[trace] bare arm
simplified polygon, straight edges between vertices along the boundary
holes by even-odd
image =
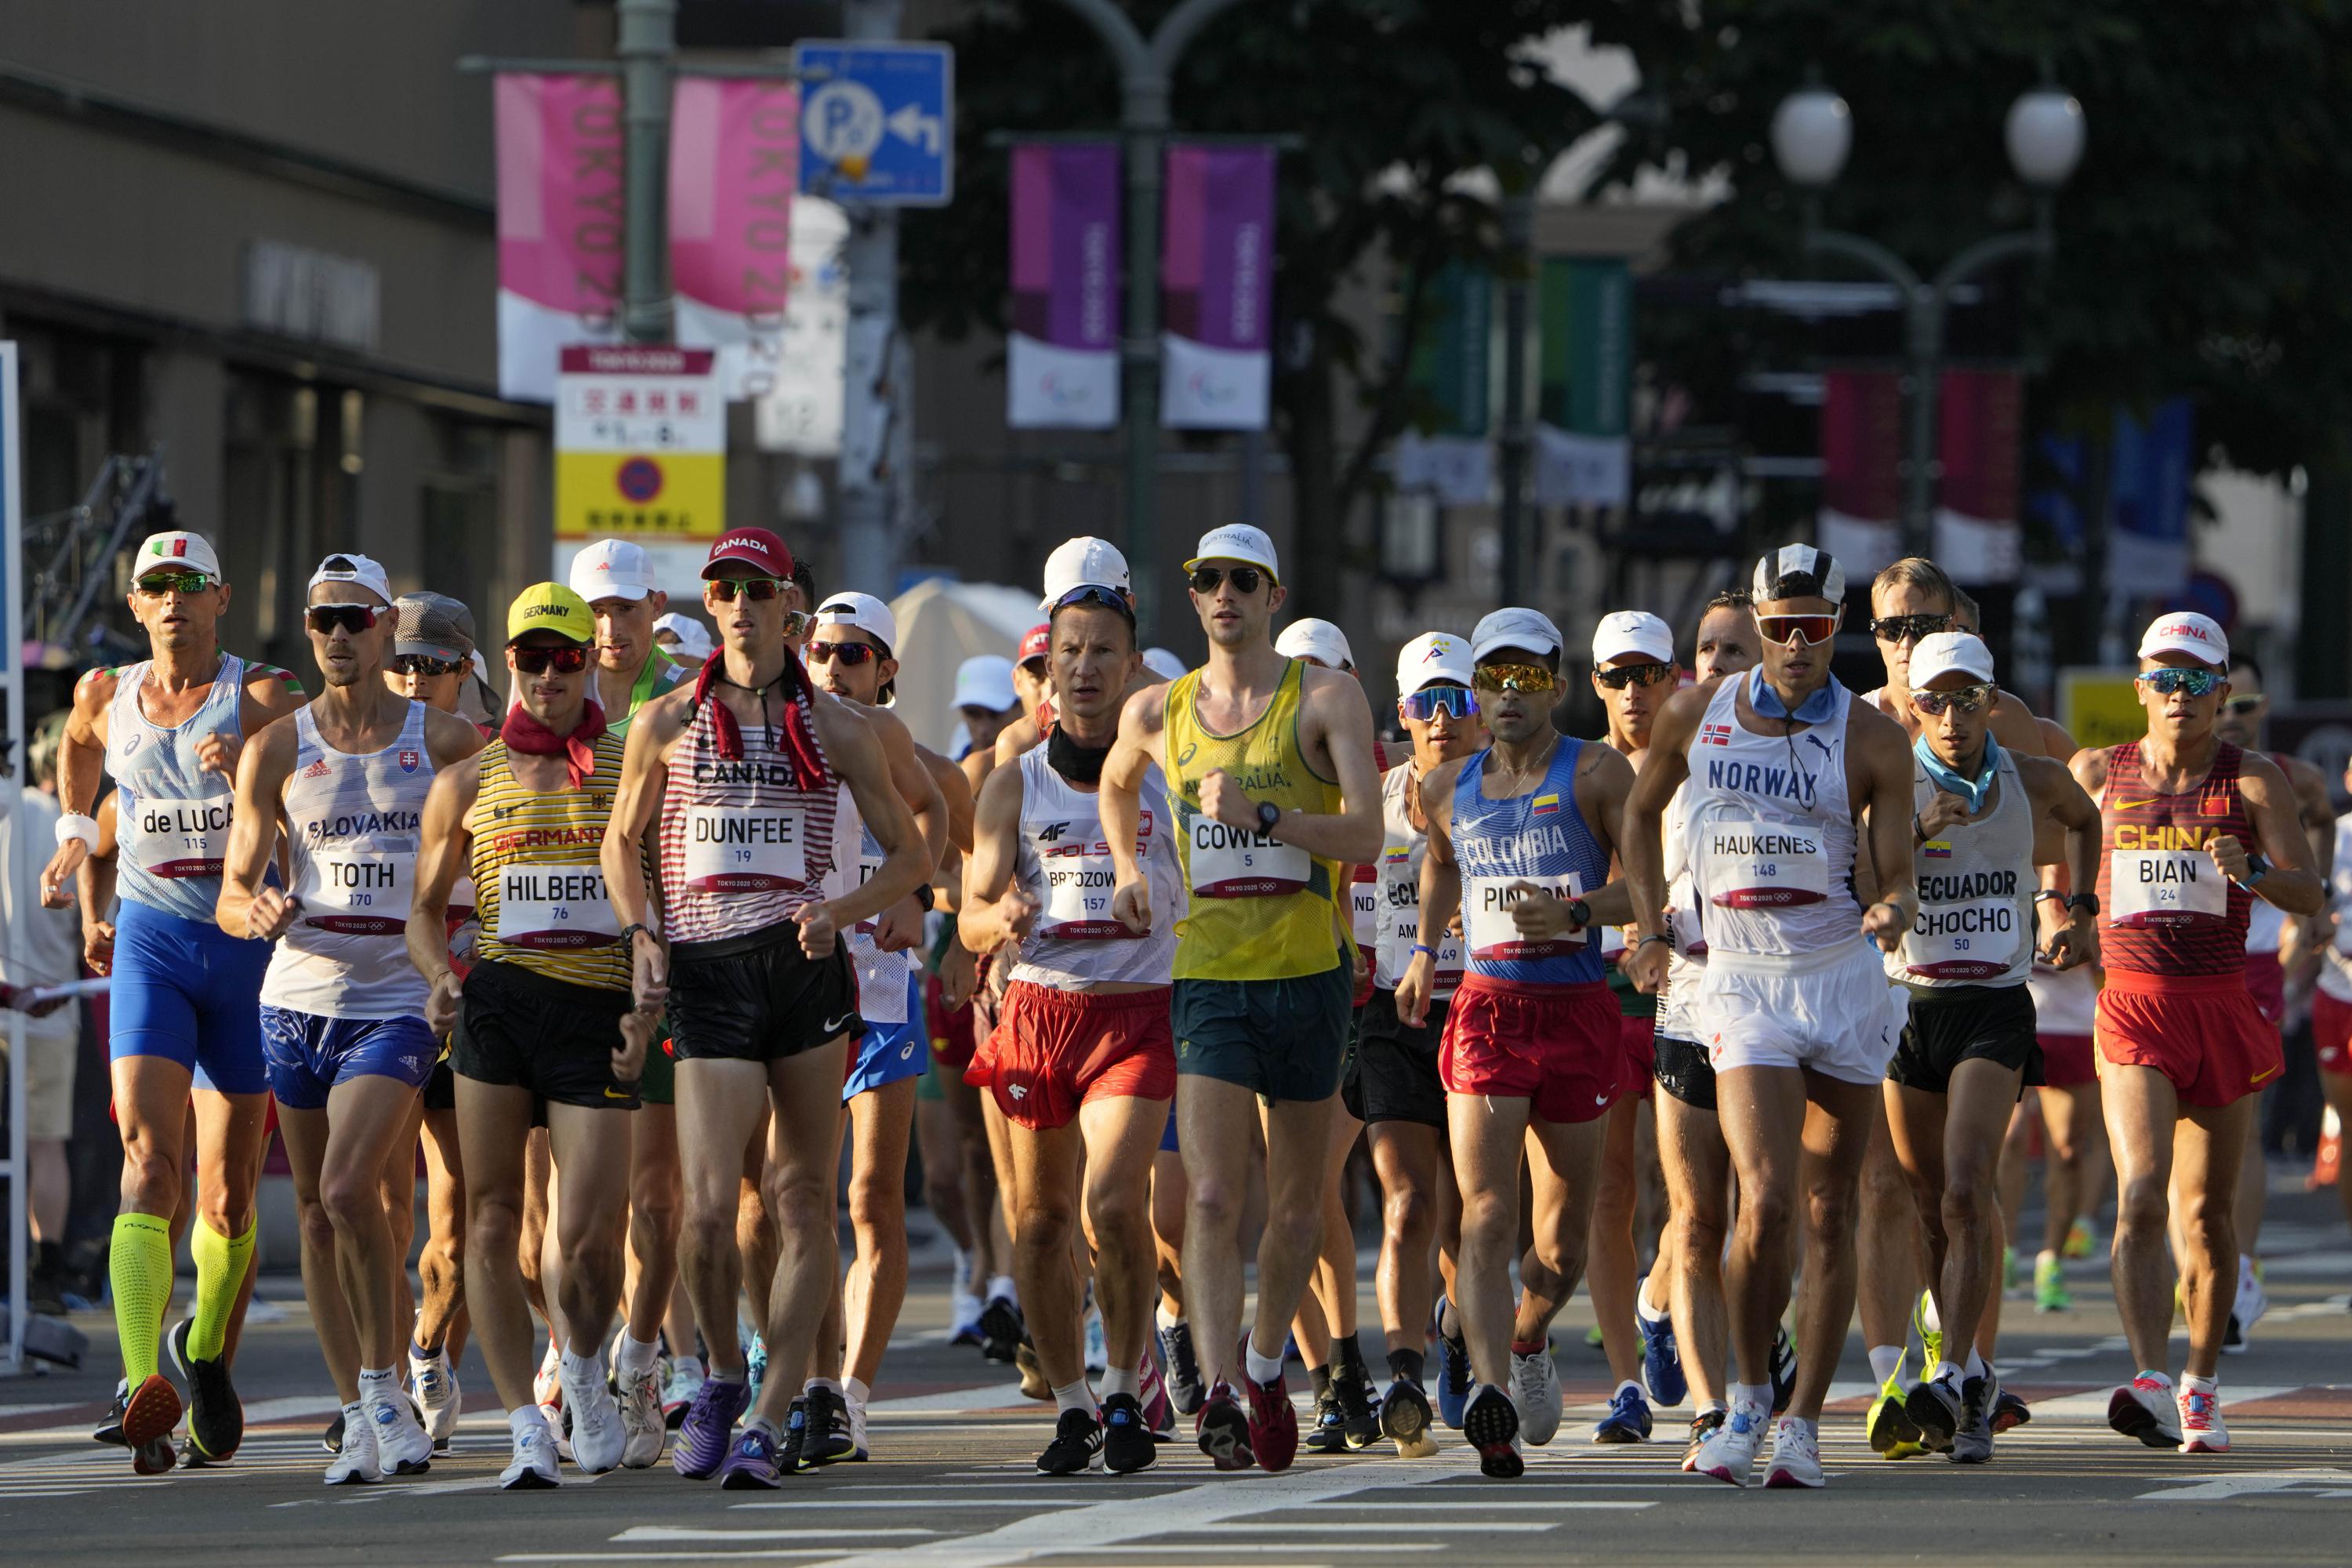
[[[68,815],[89,815],[103,778],[105,756],[104,716],[117,689],[117,678],[111,669],[90,670],[78,682],[58,758],[58,795],[62,811]],[[49,908],[66,908],[69,899],[65,887],[89,857],[89,847],[76,837],[56,845],[40,878],[41,903]],[[85,909],[85,929],[89,921]]]
[[[1434,960],[1430,952],[1417,951],[1421,945],[1437,945],[1426,940],[1429,932],[1444,931],[1454,921],[1461,901],[1461,876],[1451,847],[1451,804],[1462,764],[1459,761],[1444,763],[1420,780],[1418,789],[1428,844],[1421,872],[1419,918],[1414,950],[1396,987],[1395,1004],[1400,1020],[1415,1027],[1424,1025],[1434,982]]]
[[[1662,708],[1654,724],[1650,744],[1625,798],[1616,851],[1636,933],[1620,966],[1641,992],[1654,993],[1664,984],[1670,943],[1645,939],[1666,936],[1666,898],[1663,834],[1665,811],[1688,774],[1687,749],[1720,681],[1715,679],[1677,693]]]
[[[479,765],[469,758],[438,773],[429,791],[423,818],[415,886],[405,930],[406,949],[413,963],[428,983],[426,1023],[436,1034],[446,1033],[455,1021],[457,981],[449,959],[446,918],[449,892],[465,865],[471,843],[464,822],[478,795]]]
[[[232,937],[274,940],[291,925],[299,907],[282,889],[265,887],[265,879],[277,846],[283,790],[296,760],[297,740],[292,724],[272,722],[254,737],[254,743],[241,748],[236,776],[236,794],[228,844],[225,854],[222,884],[215,909],[216,924]]]
[[[1352,865],[1376,863],[1382,849],[1381,795],[1370,711],[1360,683],[1348,675],[1310,668],[1305,670],[1300,747],[1310,756],[1318,749],[1327,752],[1341,795],[1341,810],[1334,815],[1286,811],[1269,833],[1275,840],[1305,849],[1311,855]],[[1254,805],[1245,822],[1227,819],[1229,826],[1257,827]]]
[[[647,702],[633,719],[625,743],[622,776],[599,854],[609,899],[623,930],[651,923],[652,905],[646,868],[646,832],[667,787],[666,752],[686,728],[690,689],[682,689]],[[639,1007],[658,1006],[667,995],[667,956],[658,939],[648,928],[631,934],[635,996]]]
[[[1625,807],[1637,775],[1633,763],[1605,744],[1586,746],[1575,783],[1579,812],[1602,847],[1614,858],[1618,854],[1617,837],[1622,830]],[[1621,868],[1619,878],[1585,897],[1594,926],[1622,925],[1633,919],[1631,896]]]
[[[488,742],[477,725],[455,714],[428,709],[425,717],[425,733],[426,744],[437,773],[478,754]]]
[[[942,865],[950,853],[969,854],[973,847],[976,795],[961,769],[935,752],[919,745],[917,749],[944,805],[947,843],[941,854]]]
[[[820,694],[814,707],[819,742],[885,855],[884,862],[863,884],[839,898],[805,907],[801,914],[803,951],[817,958],[832,949],[833,932],[874,917],[909,894],[929,877],[936,860],[894,782],[886,752],[872,725],[847,706]],[[924,788],[931,787],[925,773]]]
[[[1861,933],[1877,942],[1882,950],[1892,952],[1912,923],[1918,910],[1913,832],[1914,771],[1912,751],[1899,724],[1857,700],[1849,718],[1849,766],[1861,772],[1854,798],[1864,802],[1872,860],[1878,885],[1876,899],[1864,912]]]
[[[115,927],[108,917],[115,900],[119,848],[118,831],[120,791],[108,794],[94,814],[99,826],[99,846],[83,862],[75,881],[81,909],[86,963],[95,974],[110,974]]]
[[[1149,888],[1136,846],[1140,824],[1140,788],[1150,766],[1163,763],[1166,685],[1149,687],[1129,698],[1122,708],[1118,734],[1104,763],[1098,785],[1099,816],[1115,870],[1114,912],[1134,931],[1149,931],[1151,913]]]
[[[1013,885],[1017,863],[1019,822],[1024,795],[1023,774],[1017,766],[992,771],[982,789],[976,813],[975,837],[964,903],[957,918],[961,944],[974,952],[988,952],[1024,938],[1037,910],[1036,901]]]
[[[2291,915],[2308,916],[2318,914],[2326,903],[2326,885],[2311,861],[2311,844],[2305,835],[2294,792],[2280,770],[2267,758],[2247,752],[2241,766],[2240,787],[2262,853],[2273,862],[2271,868],[2251,889],[2253,895]],[[2208,847],[2223,874],[2243,886],[2249,870],[2244,848],[2226,835]]]
[[[2071,888],[2087,891],[2095,887],[2102,846],[2102,816],[2096,802],[2084,790],[2065,765],[2048,757],[2016,757],[2020,776],[2028,787],[2035,826],[2035,861],[2047,865],[2053,857],[2065,868]],[[2035,900],[2039,947],[2058,969],[2066,969],[2097,962],[2096,917],[2087,909],[2067,910],[2055,900]]]

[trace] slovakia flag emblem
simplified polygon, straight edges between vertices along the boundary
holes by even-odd
[[[404,773],[413,773],[420,764],[420,753],[414,750],[404,749],[398,753],[397,763]]]

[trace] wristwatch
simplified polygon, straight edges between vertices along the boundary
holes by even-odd
[[[930,884],[927,882],[919,884],[912,895],[922,910],[928,912],[935,909],[936,889]]]
[[[2095,916],[2102,911],[2099,899],[2095,892],[2085,892],[2068,896],[2066,905],[2069,913],[2082,912]]]
[[[616,939],[617,943],[625,949],[633,952],[633,939],[635,934],[642,933],[650,935],[654,934],[649,927],[644,923],[632,921],[622,929]]]
[[[1261,833],[1270,834],[1282,818],[1283,807],[1270,801],[1262,801],[1257,804],[1256,810]]]
[[[2247,855],[2248,871],[2241,885],[2251,889],[2273,868],[2273,863],[2263,854],[2257,852]]]
[[[1570,900],[1567,908],[1570,919],[1580,930],[1590,928],[1592,922],[1591,913],[1588,901],[1581,898]]]

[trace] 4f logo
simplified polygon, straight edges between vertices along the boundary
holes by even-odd
[[[1054,822],[1040,828],[1035,835],[1037,841],[1049,844],[1058,842],[1070,825],[1066,822]]]

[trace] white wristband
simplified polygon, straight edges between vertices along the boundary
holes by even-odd
[[[55,840],[59,847],[76,838],[82,842],[94,853],[100,843],[99,823],[91,816],[77,814],[63,814],[55,826]]]

